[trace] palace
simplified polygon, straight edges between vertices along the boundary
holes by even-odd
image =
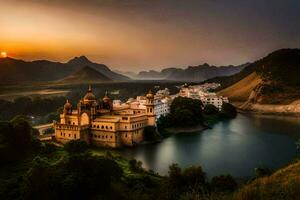
[[[83,99],[78,102],[76,109],[73,109],[73,105],[67,100],[63,112],[60,116],[60,122],[54,122],[55,135],[55,139],[60,142],[65,143],[69,141],[78,139],[83,140],[90,144],[101,146],[114,148],[124,146],[132,146],[143,141],[144,129],[147,126],[156,126],[156,118],[154,110],[154,95],[150,90],[145,98],[146,101],[143,107],[133,106],[120,106],[114,107],[112,101],[106,93],[102,100],[97,100],[96,96],[93,93],[90,86],[87,92]]]

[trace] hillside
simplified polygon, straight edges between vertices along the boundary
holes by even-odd
[[[108,82],[113,81],[112,79],[104,75],[98,71],[88,66],[86,66],[84,67],[70,75],[56,82],[63,83],[75,83],[92,82]]]
[[[300,49],[283,49],[273,52],[264,58],[253,63],[248,66],[239,73],[226,77],[219,77],[206,81],[209,82],[217,82],[221,83],[222,87],[218,94],[228,96],[231,101],[236,102],[245,102],[240,108],[246,110],[250,110],[258,112],[277,113],[281,113],[285,114],[292,113],[300,113],[298,100],[300,100],[300,81],[299,77],[300,71]]]
[[[221,67],[212,66],[208,64],[204,64],[202,65],[194,66],[190,66],[186,68],[166,68],[160,71],[151,70],[149,71],[141,71],[137,76],[138,79],[152,79],[168,80],[181,81],[196,82],[200,82],[214,77],[221,76],[227,76],[240,72],[247,64],[242,65],[238,66],[219,66]]]
[[[254,72],[247,76],[243,79],[219,92],[217,93],[222,96],[227,96],[232,101],[244,102],[247,101],[252,91],[256,88],[258,84],[262,82],[262,80],[259,75],[255,72]]]
[[[234,195],[233,200],[279,200],[283,199],[288,200],[294,200],[299,199],[300,195],[300,189],[299,191],[300,183],[300,161],[292,164],[275,172],[275,173],[270,176],[260,178],[248,184],[241,189]]]
[[[44,60],[40,60],[29,62],[15,59],[11,58],[0,58],[0,85],[13,84],[20,84],[36,82],[40,82],[53,81],[61,79],[77,71],[85,66],[89,66],[100,72],[106,76],[109,77],[115,81],[124,81],[131,80],[127,77],[119,74],[112,71],[106,66],[102,64],[93,63],[83,56],[79,57],[76,57],[68,62],[66,63],[55,62]]]

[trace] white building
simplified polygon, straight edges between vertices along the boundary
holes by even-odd
[[[170,109],[171,101],[172,101],[170,97],[166,97],[162,99],[154,99],[154,112],[155,114],[157,119],[158,119],[162,116],[166,116],[170,111]]]
[[[206,94],[200,97],[200,99],[204,105],[211,104],[218,108],[220,111],[222,108],[222,106],[224,102],[227,103],[229,102],[227,97],[219,96],[216,95],[216,93],[206,93]]]
[[[228,103],[229,102],[227,97],[219,96],[218,97],[216,93],[210,92],[210,91],[219,87],[220,87],[220,84],[218,83],[204,83],[206,84],[189,86],[187,84],[183,85],[180,90],[178,94],[178,96],[201,100],[204,105],[211,104],[218,108],[220,111],[224,102]]]

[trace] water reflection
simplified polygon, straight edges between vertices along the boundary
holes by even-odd
[[[135,158],[143,162],[143,166],[163,174],[167,174],[168,166],[173,163],[177,163],[182,167],[186,167],[192,165],[201,165],[210,177],[211,176],[228,173],[238,177],[252,176],[254,167],[261,166],[266,166],[272,168],[277,168],[289,163],[294,157],[296,152],[295,139],[300,135],[300,119],[291,117],[272,117],[266,116],[244,115],[240,114],[236,119],[230,121],[217,123],[212,129],[197,133],[187,133],[175,135],[168,138],[157,144],[142,145],[135,148],[122,150],[121,153],[128,158]]]

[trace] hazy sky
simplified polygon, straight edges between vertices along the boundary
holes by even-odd
[[[281,48],[300,48],[300,0],[87,0],[83,1],[75,0],[0,0],[0,51],[6,51],[9,56],[27,60],[42,59],[48,59],[65,62],[74,56],[85,55],[94,61],[106,64],[114,69],[138,71],[144,69],[160,69],[164,67],[176,67],[201,64],[206,62],[212,64],[218,65],[239,64],[258,59],[274,50]]]

